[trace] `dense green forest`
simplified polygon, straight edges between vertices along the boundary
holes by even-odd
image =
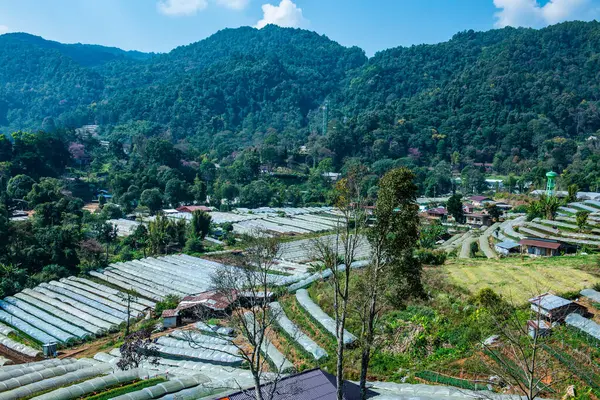
[[[0,35],[0,131],[73,129],[85,124],[98,124],[104,137],[128,144],[137,136],[160,136],[196,159],[201,155],[216,163],[236,157],[237,151],[252,147],[272,159],[259,161],[275,166],[317,165],[324,160],[335,170],[342,170],[346,164],[360,161],[371,165],[373,172],[380,173],[398,164],[422,169],[420,179],[422,192],[439,193],[451,191],[450,171],[463,171],[463,178],[478,178],[473,163],[492,163],[496,174],[521,176],[523,183],[538,182],[549,168],[563,174],[564,185],[576,183],[583,189],[596,189],[600,183],[598,167],[600,141],[593,138],[599,128],[600,22],[567,22],[539,30],[507,28],[485,32],[462,31],[445,43],[388,49],[368,59],[360,48],[346,48],[314,32],[270,26],[260,30],[247,27],[223,30],[206,39],[161,55],[130,52],[100,46],[66,45],[23,34]],[[327,129],[323,127],[323,106],[328,103]],[[306,145],[306,157],[294,157],[300,147]]]

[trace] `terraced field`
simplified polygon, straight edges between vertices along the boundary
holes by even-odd
[[[453,283],[467,289],[472,293],[476,293],[480,289],[488,287],[516,302],[523,302],[537,293],[548,291],[553,291],[557,293],[576,291],[593,286],[596,282],[600,282],[600,277],[584,270],[597,261],[593,257],[583,256],[531,259],[509,258],[497,260],[468,260],[452,259],[444,267]]]

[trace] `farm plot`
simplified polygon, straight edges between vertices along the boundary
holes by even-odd
[[[204,292],[210,287],[211,277],[225,265],[216,262],[183,255],[144,259],[125,263],[116,263],[102,271],[93,271],[89,274],[108,283],[103,284],[84,278],[72,277],[41,284],[33,289],[25,289],[21,292],[0,301],[0,340],[6,346],[29,357],[39,354],[38,350],[21,344],[7,337],[14,329],[37,344],[42,344],[55,342],[65,346],[114,331],[129,318],[140,318],[160,300],[170,294],[176,294],[182,296]],[[271,275],[270,279],[273,284],[289,284],[291,276]],[[134,297],[128,296],[125,291],[138,292]],[[298,280],[304,276],[299,274]]]
[[[176,255],[157,258],[150,258],[124,263],[116,263],[101,271],[94,271],[90,273],[94,277],[104,280],[122,289],[135,291],[142,296],[156,301],[160,301],[170,294],[175,294],[182,296],[197,294],[209,290],[212,278],[220,269],[230,268],[216,262],[185,255]],[[279,275],[271,275],[270,279],[275,285],[286,277]]]
[[[450,278],[456,285],[464,287],[474,294],[481,289],[489,288],[517,302],[524,302],[533,295],[547,291],[553,291],[559,293],[577,291],[591,286],[600,280],[599,278],[578,268],[583,267],[590,261],[584,257],[562,257],[551,259],[525,259],[509,258],[497,260],[451,260],[444,267]]]
[[[335,246],[336,240],[336,235],[329,235],[327,236],[322,236],[317,239],[306,239],[283,243],[280,248],[280,259],[304,264],[314,261],[317,257],[314,248],[314,241],[318,240],[330,246]],[[356,252],[356,258],[360,260],[368,258],[370,254],[370,247],[368,241],[363,237],[357,247]]]

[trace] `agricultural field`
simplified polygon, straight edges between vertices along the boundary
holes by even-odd
[[[492,289],[499,294],[516,302],[521,303],[541,292],[552,291],[558,293],[568,293],[591,287],[600,281],[599,256],[564,256],[551,258],[527,258],[514,257],[499,259],[469,259],[465,260],[457,259],[449,259],[443,268],[447,273],[451,282],[473,293],[487,287]]]

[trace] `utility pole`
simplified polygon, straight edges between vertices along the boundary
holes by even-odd
[[[325,100],[325,102],[323,106],[323,120],[322,124],[323,124],[322,128],[322,132],[323,136],[325,136],[327,132],[328,118],[328,109],[329,101],[327,100]]]

